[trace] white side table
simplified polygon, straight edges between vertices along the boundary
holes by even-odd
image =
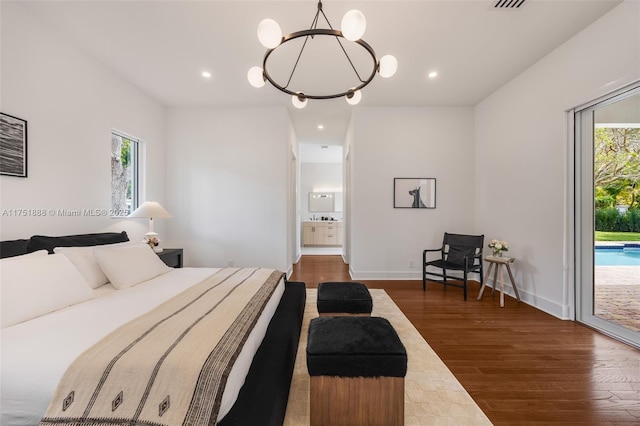
[[[515,260],[515,258],[507,257],[500,257],[488,256],[483,259],[490,264],[484,278],[482,285],[477,298],[479,300],[482,298],[483,292],[487,284],[492,269],[495,265],[493,280],[492,294],[493,293],[497,281],[498,271],[500,276],[500,306],[504,308],[504,289],[503,268],[500,266],[505,266],[508,272],[511,283],[517,298],[518,303],[521,300],[514,279],[510,266]]]

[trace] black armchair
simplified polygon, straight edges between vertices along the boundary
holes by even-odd
[[[438,249],[427,249],[423,251],[423,291],[426,291],[426,284],[427,280],[443,284],[445,287],[448,286],[463,288],[465,302],[467,299],[467,280],[469,272],[478,272],[480,275],[480,283],[482,286],[483,280],[483,264],[482,253],[483,249],[484,235],[466,235],[445,233],[444,235],[442,247]],[[428,261],[426,255],[431,252],[436,252],[440,253],[439,259]],[[459,271],[463,273],[463,277],[447,275],[447,271]],[[437,272],[427,271],[427,268],[437,268],[442,270]],[[434,276],[442,278],[441,280],[428,278],[427,276]],[[452,277],[455,281],[449,281]],[[457,283],[462,280],[462,284]]]

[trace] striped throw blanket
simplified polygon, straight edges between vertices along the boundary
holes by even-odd
[[[80,356],[65,373],[42,421],[42,426],[63,425],[208,425],[216,423],[226,379],[243,345],[277,286],[283,276],[282,272],[266,269],[244,269],[228,268],[219,271],[144,315],[117,329]]]

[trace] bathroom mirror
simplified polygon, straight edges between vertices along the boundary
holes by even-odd
[[[335,193],[331,192],[309,192],[309,212],[333,212],[335,209]]]

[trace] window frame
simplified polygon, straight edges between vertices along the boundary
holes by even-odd
[[[130,150],[131,162],[133,166],[131,181],[132,188],[131,207],[131,211],[129,214],[139,207],[141,198],[143,200],[143,173],[142,173],[144,161],[144,143],[141,139],[116,129],[112,129],[110,133],[110,137],[116,136],[129,141],[132,145],[133,149]],[[120,219],[129,215],[119,215],[117,210],[111,203],[110,216],[115,219]],[[114,187],[110,187],[111,193],[112,196]],[[110,177],[114,171],[110,170]]]

